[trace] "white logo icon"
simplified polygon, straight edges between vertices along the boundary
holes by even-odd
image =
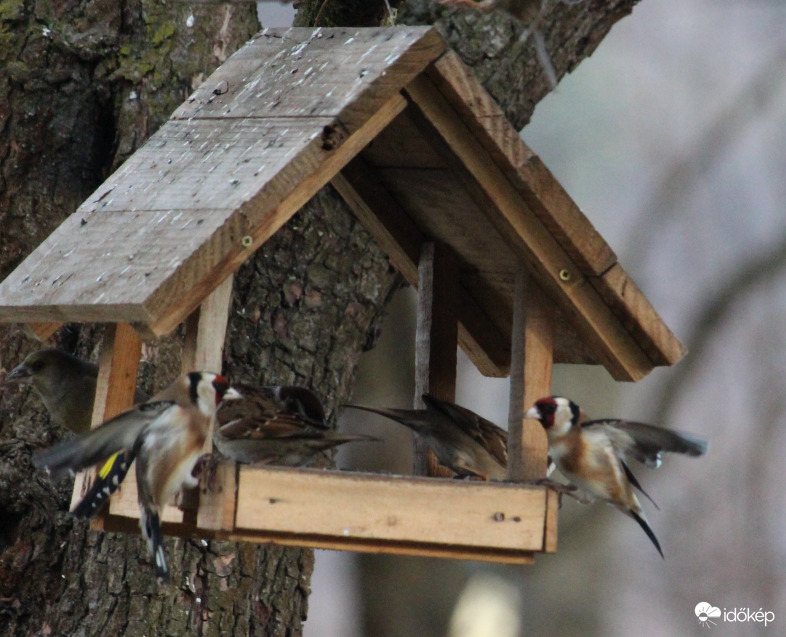
[[[695,606],[695,613],[702,626],[709,628],[709,624],[716,625],[718,624],[711,619],[721,617],[721,611],[718,607],[714,607],[710,604],[706,602],[701,602]]]

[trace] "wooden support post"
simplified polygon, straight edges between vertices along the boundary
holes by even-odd
[[[108,325],[101,351],[92,424],[95,426],[125,410],[132,405],[135,392],[142,342],[137,332],[127,324],[119,323],[115,325]],[[110,500],[108,516],[115,517],[139,518],[139,512],[135,472],[129,472],[122,485]],[[182,512],[175,507],[167,506],[162,512],[161,521],[180,523],[183,517]],[[105,516],[96,516],[91,521],[91,530],[105,530]],[[74,494],[80,492],[75,488]]]
[[[535,400],[551,394],[551,376],[553,360],[553,316],[549,309],[549,302],[535,281],[521,268],[516,277],[514,296],[514,308],[512,338],[512,361],[510,387],[508,478],[513,481],[530,481],[546,477],[548,443],[542,426],[538,422],[523,419],[524,410],[530,407]]]
[[[132,406],[134,402],[142,342],[137,332],[129,324],[120,323],[107,325],[101,349],[95,399],[91,426],[95,427]]]
[[[182,368],[184,372],[197,371],[209,371],[220,374],[222,367],[222,357],[234,277],[230,275],[220,284],[186,320],[186,332],[182,358]]]
[[[218,286],[188,318],[186,322],[186,332],[182,360],[183,371],[209,371],[220,373],[222,369],[222,357],[232,293],[233,276],[229,276]],[[236,464],[228,463],[221,463],[216,467],[209,483],[203,479],[198,491],[198,502],[193,491],[184,493],[183,509],[197,512],[195,523],[200,528],[214,530],[229,529],[233,528],[236,498],[237,472]],[[205,445],[206,452],[212,451],[212,428]]]
[[[416,341],[416,381],[414,407],[423,409],[422,393],[429,393],[442,400],[455,401],[456,372],[458,337],[458,306],[460,290],[458,269],[455,257],[449,248],[442,244],[430,242],[422,245],[419,267],[419,275]],[[445,468],[439,468],[435,457],[422,440],[416,436],[414,474],[449,477],[453,474]]]
[[[538,285],[522,267],[517,273],[515,282],[512,339],[512,356],[510,388],[508,463],[508,479],[512,481],[531,481],[546,477],[548,444],[545,432],[538,422],[523,419],[523,413],[539,398],[550,395],[553,359],[554,327],[554,317],[548,299]],[[555,492],[547,490],[546,513],[543,550],[547,552],[556,552],[558,498]]]
[[[134,401],[142,343],[138,333],[129,325],[124,323],[106,324],[104,337],[102,342],[91,425],[95,427],[132,406]],[[77,477],[72,497],[72,507],[80,501],[92,482],[94,470],[80,472]],[[103,530],[103,516],[96,516],[91,521],[91,529],[96,530]]]

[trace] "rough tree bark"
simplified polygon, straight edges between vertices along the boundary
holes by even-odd
[[[9,0],[0,4],[0,276],[4,277],[70,213],[118,165],[146,139],[195,86],[258,28],[253,5],[161,3],[150,0],[71,2]],[[39,403],[29,392],[0,392],[0,635],[180,635],[299,635],[305,617],[312,552],[193,540],[168,540],[166,545],[175,583],[158,589],[138,537],[94,533],[67,516],[70,483],[54,485],[30,465],[30,452],[64,434],[50,427]],[[314,386],[333,407],[348,397],[357,357],[370,345],[386,300],[400,279],[329,187],[320,193],[243,267],[237,276],[225,352],[225,371],[235,379],[271,383],[296,382]],[[399,20],[414,24],[434,22],[502,104],[516,126],[523,126],[549,88],[530,46],[516,42],[524,26],[504,15],[449,11],[426,0],[415,0],[399,7]],[[615,21],[629,12],[635,0],[593,0],[571,6],[545,0],[548,5],[542,29],[558,78],[588,56]],[[178,368],[178,336],[145,346],[143,380],[148,389],[162,386]],[[370,23],[384,19],[384,11],[358,13],[358,0],[329,0],[331,8],[320,15],[320,25]],[[52,341],[95,360],[101,328],[70,326]],[[0,326],[0,362],[7,370],[36,346],[15,327]],[[325,0],[306,0],[299,9],[300,24],[312,23]]]

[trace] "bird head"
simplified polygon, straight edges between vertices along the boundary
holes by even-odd
[[[574,425],[578,425],[582,419],[582,413],[578,405],[566,398],[557,396],[540,398],[525,414],[525,418],[532,418],[538,420],[550,436],[561,436],[567,434]]]
[[[227,379],[223,376],[208,372],[191,372],[181,377],[176,383],[181,382],[186,385],[190,401],[198,407],[203,413],[213,415],[222,400],[228,400],[240,398],[240,393],[231,387]]]
[[[5,384],[33,385],[42,395],[55,384],[62,382],[64,378],[84,374],[95,377],[96,373],[93,366],[65,352],[54,349],[42,349],[30,353],[21,364],[14,368],[5,378]]]

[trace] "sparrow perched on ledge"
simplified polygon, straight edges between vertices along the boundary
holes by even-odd
[[[56,477],[68,471],[74,472],[96,464],[119,452],[128,451],[135,455],[140,511],[140,528],[147,543],[150,554],[154,556],[159,581],[166,581],[169,576],[163,549],[160,522],[160,510],[174,497],[183,486],[196,486],[197,480],[191,475],[194,465],[203,452],[203,447],[220,400],[239,397],[223,376],[205,372],[192,372],[178,377],[172,384],[149,401],[126,411],[81,436],[63,441],[52,447],[34,454],[33,462],[36,467],[46,469]]]
[[[589,494],[607,502],[635,520],[639,524],[663,557],[661,547],[645,516],[638,499],[633,490],[634,486],[651,500],[628,467],[627,461],[632,458],[650,467],[659,467],[663,452],[681,453],[691,456],[702,456],[706,451],[708,442],[695,437],[645,424],[617,419],[588,420],[586,414],[573,402],[565,397],[540,398],[526,413],[525,417],[539,420],[548,435],[550,455],[568,480]]]
[[[348,404],[344,407],[367,411],[389,418],[408,427],[423,438],[434,452],[439,463],[449,468],[460,477],[474,476],[486,480],[505,480],[507,473],[507,432],[474,412],[455,404],[439,400],[428,394],[422,394],[427,409],[380,409]]]
[[[251,464],[255,463],[288,466],[302,466],[311,462],[318,453],[351,441],[376,441],[373,437],[357,434],[341,434],[328,427],[321,402],[313,392],[303,387],[287,386],[254,387],[249,385],[235,384],[242,399],[222,404],[218,411],[217,417],[219,426],[213,436],[214,445],[222,455],[233,461]]]

